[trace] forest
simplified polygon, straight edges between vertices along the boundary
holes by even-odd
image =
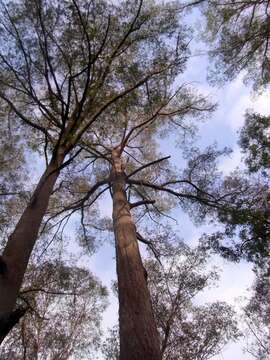
[[[0,230],[0,360],[253,360],[270,360],[270,96],[270,0],[0,0]]]

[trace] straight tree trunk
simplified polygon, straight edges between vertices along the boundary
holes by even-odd
[[[0,260],[0,344],[7,333],[10,326],[10,321],[14,318],[13,313],[18,295],[32,250],[37,239],[41,222],[47,209],[50,196],[53,190],[54,185],[59,175],[60,171],[59,167],[62,165],[65,155],[65,151],[58,148],[58,153],[52,158],[46,170],[42,176],[34,192],[28,205],[24,211],[14,231],[9,238]]]
[[[146,280],[145,273],[140,254],[136,234],[136,228],[131,216],[129,204],[126,197],[125,186],[126,188],[125,174],[123,170],[118,150],[114,150],[112,154],[113,162],[113,168],[111,173],[113,196],[113,222],[115,237],[119,300],[120,343],[120,360],[160,360],[161,358],[159,338],[153,314],[151,300]]]

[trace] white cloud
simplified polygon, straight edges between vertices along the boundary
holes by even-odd
[[[251,106],[252,108],[255,112],[260,113],[264,115],[270,115],[270,97],[269,93],[265,93],[261,95],[253,98],[255,99],[251,99]]]
[[[242,77],[239,76],[237,79],[225,87],[222,91],[220,99],[220,106],[222,107],[223,115],[223,119],[226,121],[233,131],[236,131],[243,126],[244,122],[244,116],[247,110],[251,110],[265,115],[270,115],[270,97],[268,93],[264,93],[257,95],[252,94],[251,89],[245,86],[242,81]],[[224,95],[224,98],[221,96]]]
[[[219,170],[223,172],[223,174],[227,175],[237,168],[237,167],[241,167],[243,164],[241,160],[243,156],[243,155],[239,147],[236,147],[232,154],[222,159],[222,160],[219,165]]]

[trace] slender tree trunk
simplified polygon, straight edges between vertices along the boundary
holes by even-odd
[[[120,338],[120,360],[161,360],[159,338],[153,315],[150,294],[146,283],[145,272],[142,262],[137,241],[136,233],[136,229],[131,217],[129,205],[126,196],[125,186],[126,188],[125,175],[118,152],[114,150],[112,155],[113,159],[113,167],[111,175],[113,192],[113,219],[116,247],[117,272],[118,278],[119,304]]]
[[[24,211],[14,231],[9,238],[0,260],[0,339],[3,340],[4,336],[7,335],[6,330],[10,325],[10,321],[13,317],[13,312],[26,269],[32,250],[37,239],[41,222],[48,206],[49,199],[56,181],[60,172],[59,167],[63,163],[65,155],[64,150],[59,149],[57,154],[53,156],[46,170],[42,176],[34,192],[28,205]]]

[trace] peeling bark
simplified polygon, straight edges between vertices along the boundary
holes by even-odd
[[[153,314],[150,294],[147,285],[145,273],[140,254],[136,234],[136,228],[131,216],[129,204],[127,200],[125,188],[126,186],[126,178],[119,154],[115,149],[112,154],[113,164],[113,168],[111,174],[111,178],[113,194],[113,219],[115,238],[118,282],[119,302],[120,342],[120,360],[160,360],[161,358],[159,338]]]

